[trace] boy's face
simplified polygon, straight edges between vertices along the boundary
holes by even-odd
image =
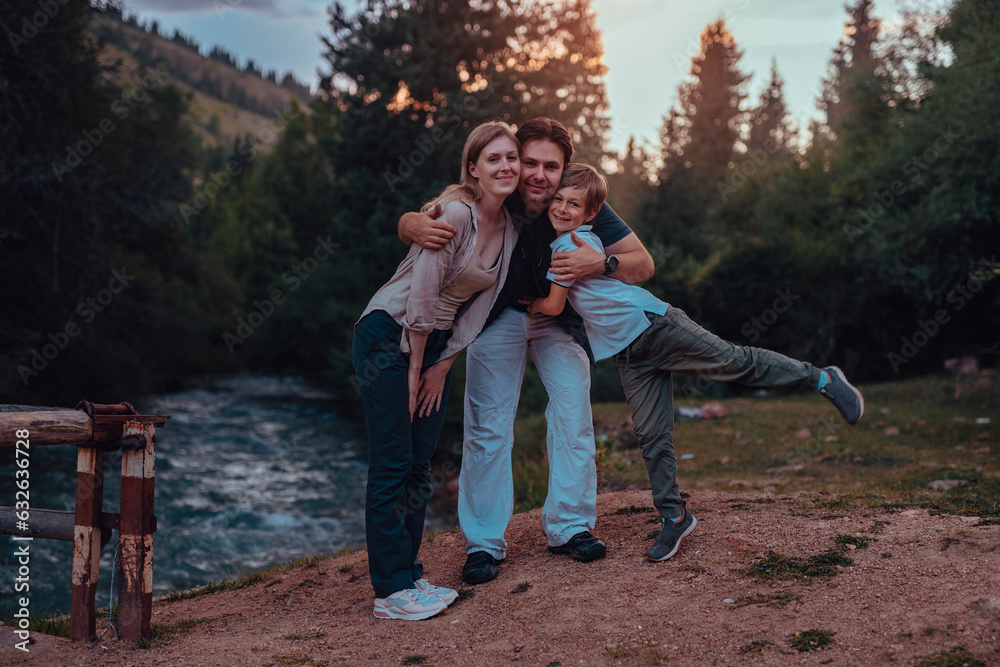
[[[549,207],[549,218],[557,233],[561,234],[575,229],[591,220],[595,217],[596,212],[591,213],[586,210],[585,197],[586,193],[583,188],[575,187],[558,188],[551,201]]]

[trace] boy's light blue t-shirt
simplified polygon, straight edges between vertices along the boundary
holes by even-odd
[[[650,326],[646,311],[664,315],[669,305],[643,289],[607,276],[596,276],[582,280],[562,282],[556,281],[553,273],[549,271],[546,276],[549,281],[570,288],[567,297],[574,310],[582,317],[595,360],[608,358],[623,350]],[[578,236],[600,252],[604,253],[604,246],[588,224],[574,230]],[[550,245],[552,252],[569,251],[577,249],[569,231],[556,238]]]

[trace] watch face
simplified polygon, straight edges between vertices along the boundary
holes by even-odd
[[[608,255],[606,259],[606,270],[609,272],[613,272],[619,268],[619,261],[617,257],[613,255]]]

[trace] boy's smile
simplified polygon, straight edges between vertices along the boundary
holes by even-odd
[[[586,210],[586,192],[584,188],[576,187],[566,187],[557,190],[549,205],[549,218],[554,228],[559,235],[575,229],[585,224],[595,217],[596,213],[590,214]]]

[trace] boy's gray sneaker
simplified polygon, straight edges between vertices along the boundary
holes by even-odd
[[[864,412],[864,400],[861,392],[848,381],[839,367],[833,366],[821,369],[828,374],[831,381],[818,392],[832,402],[846,422],[855,426],[861,419]]]
[[[648,550],[646,555],[647,559],[654,561],[664,561],[670,559],[678,550],[683,538],[689,535],[697,525],[697,520],[691,513],[687,511],[686,504],[683,508],[683,518],[676,523],[669,519],[664,518],[663,526],[655,544]]]

